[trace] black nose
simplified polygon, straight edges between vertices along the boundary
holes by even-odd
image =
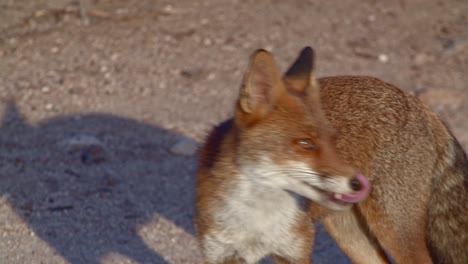
[[[360,179],[354,178],[352,180],[351,178],[350,185],[352,190],[357,191],[358,191],[362,189],[362,185],[360,181],[358,180]]]

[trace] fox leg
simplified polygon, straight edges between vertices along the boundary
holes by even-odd
[[[217,262],[213,262],[205,261],[204,264],[245,264],[245,261],[242,259],[238,257],[233,257]]]
[[[223,264],[244,264],[245,262],[244,260],[239,257],[233,257],[223,262]]]
[[[384,238],[382,243],[385,248],[395,261],[397,263],[432,263],[431,257],[426,245],[425,241],[422,237],[415,240],[409,239],[412,242],[406,243],[402,240],[394,240],[387,243],[388,238]]]
[[[376,226],[370,226],[371,231],[388,253],[394,259],[396,263],[433,263],[426,243],[425,234],[425,223],[421,218],[419,222],[415,217],[407,220],[405,226],[396,226],[391,224],[398,221],[398,219],[393,219],[384,218],[379,221]]]
[[[323,223],[327,231],[335,240],[342,251],[351,259],[353,263],[367,263],[371,264],[386,263],[390,263],[386,256],[384,251],[375,239],[369,237],[368,233],[359,221],[356,214],[353,210],[342,212],[337,212],[324,219]],[[403,263],[417,263],[415,262],[400,262]]]

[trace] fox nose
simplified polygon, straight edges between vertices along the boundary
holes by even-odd
[[[361,182],[358,178],[359,177],[356,177],[350,180],[350,185],[352,190],[357,191],[361,190],[363,187],[362,183]]]

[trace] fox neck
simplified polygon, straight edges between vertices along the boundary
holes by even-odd
[[[232,191],[236,200],[244,202],[252,206],[257,207],[261,207],[267,210],[275,209],[275,207],[279,201],[291,196],[288,192],[263,184],[259,181],[252,180],[252,175],[247,176],[245,175],[238,175],[239,180]]]
[[[239,168],[238,172],[233,175],[233,184],[229,186],[230,188],[226,190],[226,197],[230,197],[224,203],[225,212],[232,212],[225,215],[234,218],[239,218],[238,220],[254,229],[258,226],[267,225],[281,223],[287,226],[294,223],[301,218],[299,215],[305,216],[309,205],[309,201],[301,197],[267,183],[263,178],[266,176],[261,169],[248,167],[246,168]],[[245,220],[250,220],[244,223]]]
[[[272,211],[276,211],[280,205],[287,203],[285,206],[292,207],[298,207],[301,209],[306,209],[308,203],[306,199],[280,188],[281,183],[277,182],[271,180],[271,171],[273,168],[268,167],[271,162],[267,157],[263,157],[253,164],[241,164],[237,165],[237,169],[233,176],[234,184],[230,185],[232,186],[229,197],[233,197],[235,200],[258,210]]]
[[[242,195],[246,197],[251,198],[255,196],[260,199],[265,198],[271,201],[271,199],[280,193],[284,194],[287,192],[278,188],[273,185],[267,180],[268,174],[267,168],[260,165],[248,165],[246,166],[240,166],[238,176],[237,174],[238,182],[237,187]]]

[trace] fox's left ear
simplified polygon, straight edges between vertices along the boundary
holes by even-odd
[[[248,125],[265,117],[271,110],[276,103],[284,87],[271,54],[264,50],[258,50],[252,55],[248,71],[247,71],[241,88],[236,111],[236,117],[238,121]]]
[[[319,100],[319,86],[315,75],[314,66],[314,50],[310,47],[305,47],[301,52],[296,60],[285,74],[283,78],[285,84],[288,91],[294,94],[301,96],[306,96],[315,100]]]

